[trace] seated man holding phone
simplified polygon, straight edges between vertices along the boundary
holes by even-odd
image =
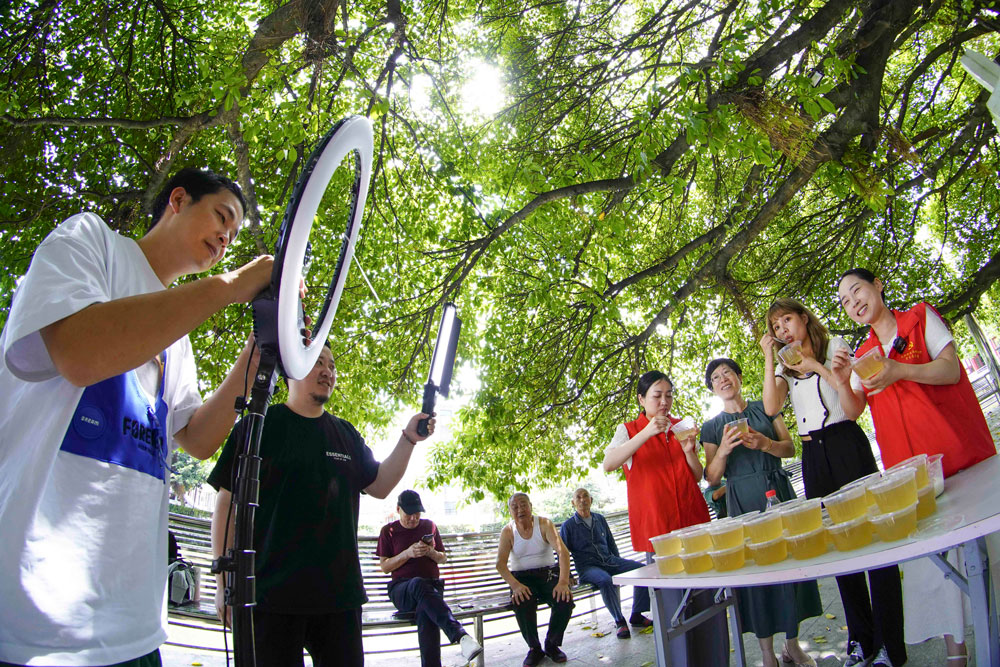
[[[469,662],[479,656],[483,650],[480,644],[468,634],[455,618],[443,597],[444,582],[440,578],[438,565],[447,561],[441,537],[436,526],[431,520],[421,519],[421,513],[425,511],[419,496],[414,490],[405,490],[399,495],[396,508],[400,519],[382,527],[376,550],[382,571],[393,575],[387,590],[389,597],[400,612],[415,612],[422,667],[441,667],[439,627],[452,643],[460,642],[463,658]]]

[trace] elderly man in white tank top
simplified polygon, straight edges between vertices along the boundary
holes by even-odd
[[[567,656],[560,648],[574,606],[569,588],[570,570],[570,555],[550,519],[533,515],[531,502],[527,494],[518,492],[511,496],[508,505],[513,520],[501,530],[496,567],[502,578],[510,585],[513,610],[522,635],[530,648],[522,665],[529,667],[537,665],[547,656],[557,663],[566,662]],[[544,648],[539,640],[536,613],[539,599],[548,604],[551,611],[550,621]],[[558,553],[558,566],[554,554]]]

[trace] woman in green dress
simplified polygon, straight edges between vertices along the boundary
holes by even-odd
[[[734,360],[723,358],[709,362],[706,371],[706,384],[713,393],[724,401],[723,411],[704,424],[700,433],[706,456],[705,477],[711,485],[719,484],[725,477],[727,491],[726,496],[728,515],[733,517],[766,509],[766,491],[774,489],[780,502],[795,498],[788,473],[781,467],[781,458],[794,456],[794,445],[781,415],[767,415],[761,401],[746,401],[742,395],[742,370]],[[785,632],[785,644],[781,654],[784,662],[815,667],[816,663],[800,646],[797,639],[799,621],[822,614],[822,609],[817,582],[808,582],[737,588],[737,600],[744,631],[755,633],[761,646],[764,667],[775,667],[779,664],[773,648],[773,634]],[[748,419],[749,435],[742,435],[732,423],[743,418]]]

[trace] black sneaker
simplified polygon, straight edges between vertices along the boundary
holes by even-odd
[[[634,627],[640,628],[644,628],[649,627],[653,625],[653,621],[646,617],[641,614],[633,614],[630,618],[630,624]]]
[[[565,663],[568,659],[566,654],[557,646],[547,641],[545,645],[545,649],[544,653],[555,663]]]
[[[617,629],[616,634],[618,639],[626,639],[631,638],[631,634],[627,623],[623,620],[617,624]]]
[[[540,664],[547,654],[539,647],[531,647],[528,652],[523,662],[523,667],[534,667]]]

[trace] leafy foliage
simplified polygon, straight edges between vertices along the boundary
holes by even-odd
[[[97,211],[121,233],[141,235],[145,208],[168,174],[183,164],[202,164],[237,176],[251,200],[247,229],[221,271],[272,247],[287,198],[312,145],[333,122],[352,113],[368,114],[377,125],[376,171],[357,257],[378,298],[354,270],[333,331],[340,372],[336,411],[359,424],[379,429],[402,403],[416,405],[440,304],[456,301],[466,322],[458,356],[477,370],[481,389],[460,415],[453,441],[434,445],[432,484],[460,479],[473,499],[575,478],[596,466],[615,426],[636,413],[635,382],[641,372],[659,366],[677,381],[677,414],[702,414],[708,399],[700,376],[707,359],[723,354],[742,360],[748,387],[760,386],[759,321],[774,296],[800,297],[834,329],[856,340],[861,334],[836,306],[834,282],[843,270],[860,264],[887,278],[896,306],[928,299],[952,319],[998,301],[998,144],[982,90],[957,64],[964,47],[998,55],[998,10],[986,0],[775,0],[525,2],[342,3],[335,0],[293,0],[288,3],[170,0],[102,4],[23,0],[12,5],[0,39],[0,141],[6,157],[0,180],[0,298],[8,300],[39,241],[63,218],[81,209]],[[220,382],[248,330],[247,313],[234,307],[212,318],[193,334],[205,389]],[[462,89],[481,60],[503,70],[507,106],[493,118],[465,110]],[[335,182],[316,228],[333,239],[343,223],[346,176]],[[309,285],[320,294],[338,244],[318,243]]]

